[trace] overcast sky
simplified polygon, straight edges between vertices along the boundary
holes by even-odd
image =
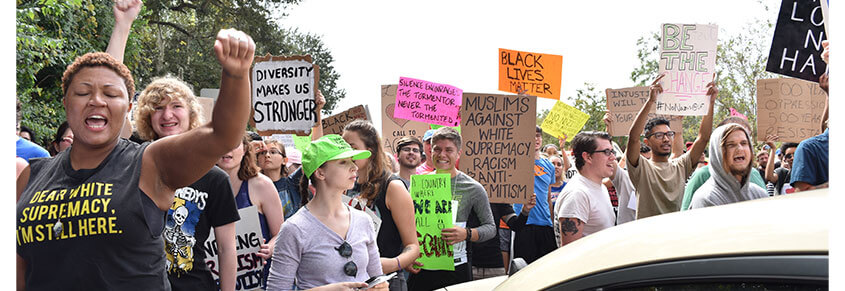
[[[335,113],[359,104],[368,104],[377,129],[381,127],[380,102],[380,85],[397,83],[400,75],[457,86],[466,92],[499,93],[497,55],[499,48],[562,55],[562,101],[572,104],[568,99],[586,82],[591,82],[600,90],[633,86],[629,73],[640,64],[636,55],[636,39],[659,30],[661,23],[714,23],[720,27],[720,39],[743,31],[743,27],[756,18],[770,18],[774,22],[780,1],[765,1],[771,11],[765,11],[764,4],[749,0],[673,1],[439,1],[326,1],[307,0],[287,11],[290,15],[282,21],[284,26],[319,35],[334,57],[335,70],[341,75],[337,85],[347,91],[347,97],[337,105]],[[554,100],[540,98],[537,111],[553,107]]]

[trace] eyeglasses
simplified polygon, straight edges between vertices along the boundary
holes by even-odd
[[[615,151],[614,153],[613,149],[606,149],[602,150],[597,150],[589,152],[592,153],[596,153],[600,152],[605,154],[607,156],[615,156]]]
[[[645,137],[647,137],[648,138],[652,136],[656,137],[658,139],[663,139],[665,135],[666,136],[670,138],[672,138],[675,136],[675,132],[673,131],[669,131],[665,132],[658,132],[652,133]]]
[[[286,157],[284,154],[277,150],[273,149],[269,150],[261,151],[256,154],[257,156],[261,156],[266,154],[273,155],[281,155],[282,157]]]
[[[791,153],[790,154],[786,154],[785,153],[784,158],[787,159],[793,158],[794,155]]]
[[[335,248],[343,258],[347,258],[351,257],[353,250],[351,246],[345,240],[340,246]],[[353,261],[349,261],[343,266],[345,274],[349,276],[356,276],[358,271],[357,266]]]
[[[404,147],[399,150],[402,152],[408,152],[419,153],[421,152],[419,148],[409,147]]]

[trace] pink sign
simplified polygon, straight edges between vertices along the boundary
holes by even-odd
[[[395,109],[393,115],[394,118],[398,118],[454,127],[460,125],[460,117],[459,112],[462,101],[462,89],[448,85],[435,83],[417,79],[404,77],[400,77],[396,96]]]

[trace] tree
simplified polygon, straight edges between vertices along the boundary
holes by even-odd
[[[740,33],[723,37],[724,31],[720,32],[720,40],[717,47],[716,72],[717,80],[720,93],[715,107],[714,120],[716,124],[731,114],[728,108],[734,108],[748,117],[749,122],[752,126],[752,139],[756,134],[756,79],[772,78],[776,75],[765,71],[768,54],[767,44],[771,42],[769,30],[774,26],[770,20],[757,19],[748,25],[745,30]],[[656,32],[652,32],[647,36],[641,37],[637,42],[637,55],[641,62],[640,66],[634,69],[631,74],[631,79],[639,86],[645,86],[651,83],[657,76],[658,68],[660,35]],[[685,141],[693,141],[697,135],[701,120],[700,116],[689,116],[684,118],[684,131],[683,136]]]
[[[333,57],[319,37],[283,27],[281,21],[285,14],[274,16],[274,11],[283,11],[288,6],[297,4],[300,0],[227,0],[213,1],[191,0],[147,0],[133,26],[126,48],[124,62],[133,74],[138,93],[155,77],[169,74],[178,77],[195,88],[195,94],[202,88],[219,88],[220,69],[211,49],[217,32],[222,28],[238,28],[252,36],[256,43],[256,57],[269,53],[275,55],[310,54],[320,69],[319,87],[328,101],[322,111],[329,115],[339,100],[345,97],[346,92],[335,84],[339,76],[333,67]],[[61,78],[66,67],[77,57],[89,52],[105,50],[113,25],[112,0],[18,0],[16,21],[17,25],[17,95],[22,104],[22,124],[32,128],[41,139],[38,143],[46,146],[65,117],[62,105]]]

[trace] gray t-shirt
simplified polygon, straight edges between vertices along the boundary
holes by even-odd
[[[344,239],[325,225],[310,213],[307,207],[303,207],[282,225],[273,254],[271,267],[267,283],[267,290],[292,290],[295,282],[298,289],[307,289],[338,282],[363,282],[373,276],[381,275],[382,271],[376,239],[372,221],[364,212],[349,208],[350,222],[345,241],[351,245],[353,250],[351,258],[343,258],[335,248],[343,243]],[[349,276],[344,273],[344,265],[353,260],[357,266],[358,271],[356,276]]]
[[[621,167],[616,167],[616,171],[612,181],[613,185],[616,189],[618,200],[618,212],[616,220],[616,225],[618,225],[635,220],[636,219],[637,197],[636,191],[627,171]]]
[[[475,230],[478,234],[479,239],[478,242],[483,242],[495,237],[496,230],[486,191],[481,184],[459,170],[457,175],[451,179],[453,192],[452,199],[459,201],[456,219],[457,224],[466,223],[471,211],[476,214],[480,225]],[[466,242],[463,241],[454,245],[455,266],[466,263]]]

